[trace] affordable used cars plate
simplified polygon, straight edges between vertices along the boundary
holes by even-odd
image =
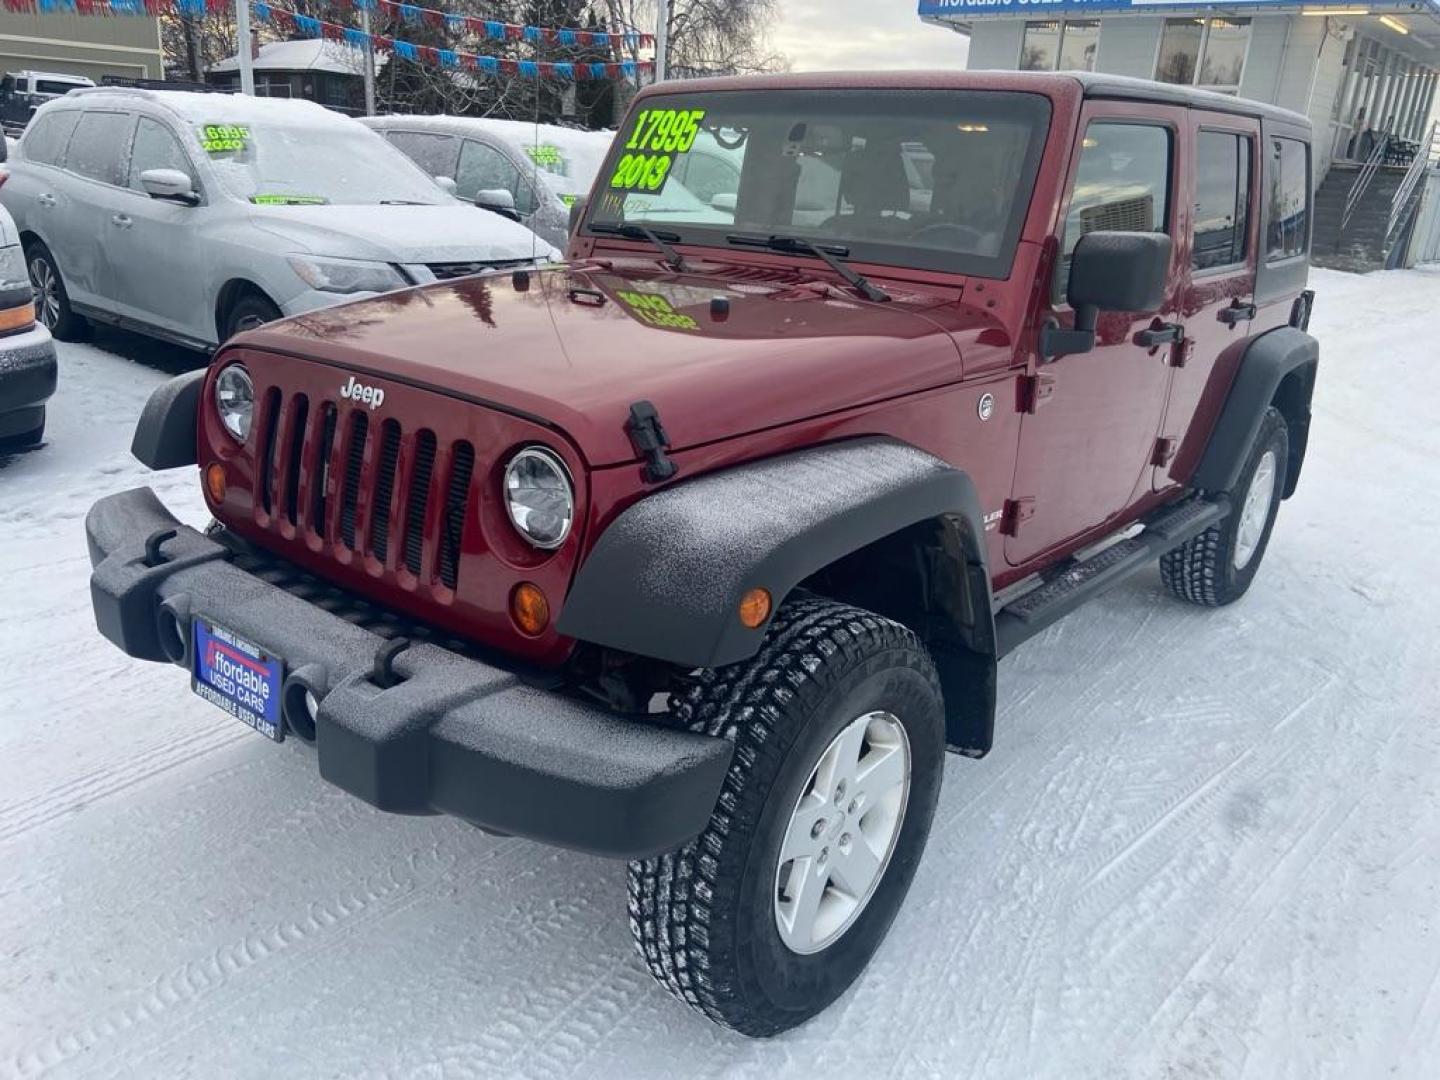
[[[192,688],[196,694],[239,719],[274,741],[284,741],[284,726],[281,720],[281,692],[284,670],[283,661],[267,654],[256,645],[219,626],[198,618],[193,621],[194,667],[192,674]]]

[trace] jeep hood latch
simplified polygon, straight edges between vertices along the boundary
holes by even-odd
[[[670,442],[658,416],[658,412],[651,401],[642,400],[631,404],[626,429],[629,438],[637,454],[645,460],[643,475],[647,482],[656,483],[669,479],[677,472],[677,466],[665,453],[670,447]]]

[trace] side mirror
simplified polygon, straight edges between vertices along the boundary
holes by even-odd
[[[1094,348],[1097,319],[1101,311],[1146,313],[1158,311],[1163,304],[1172,251],[1172,239],[1164,233],[1095,231],[1080,237],[1070,260],[1066,299],[1076,313],[1074,330],[1062,330],[1051,324],[1043,328],[1040,342],[1042,355],[1048,357],[1089,351]]]
[[[732,213],[736,210],[738,203],[738,197],[736,193],[717,193],[712,197],[710,204],[713,209]]]
[[[573,236],[576,231],[588,204],[588,196],[580,195],[570,204],[568,214],[568,232]]]
[[[194,192],[190,177],[183,172],[175,169],[158,168],[143,171],[140,176],[141,186],[151,198],[179,203],[192,206],[199,203],[199,196]]]
[[[515,206],[514,196],[510,191],[503,189],[486,189],[477,193],[474,201],[476,206],[498,214],[516,222],[521,222],[522,218]]]
[[[453,177],[441,175],[434,178],[437,185],[448,194],[454,196],[457,191],[457,184]]]

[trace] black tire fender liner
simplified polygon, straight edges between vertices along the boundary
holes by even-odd
[[[143,409],[132,440],[131,453],[142,463],[154,471],[197,464],[197,440],[199,400],[206,373],[204,368],[174,377],[162,384],[152,392]]]

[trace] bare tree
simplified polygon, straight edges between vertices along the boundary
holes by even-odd
[[[789,66],[786,57],[770,48],[768,31],[776,16],[776,0],[673,0],[670,6],[668,44],[668,75],[675,78],[738,74],[782,70]],[[658,4],[653,0],[604,0],[604,7],[613,26],[652,34],[656,30]]]

